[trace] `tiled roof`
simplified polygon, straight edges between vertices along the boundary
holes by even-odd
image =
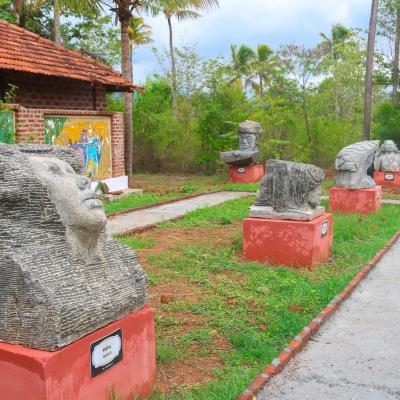
[[[91,58],[76,51],[70,50],[38,35],[0,19],[0,69],[12,70],[44,75],[61,77],[86,81],[97,83],[109,86],[121,91],[142,90],[142,88],[133,84],[125,79],[118,73],[111,68]]]

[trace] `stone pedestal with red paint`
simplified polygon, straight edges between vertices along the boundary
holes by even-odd
[[[313,267],[326,261],[330,257],[333,234],[333,219],[332,214],[326,213],[310,221],[281,220],[261,218],[246,218],[243,223],[244,237],[244,241],[243,246],[245,259],[258,262],[266,262],[276,265],[283,265],[293,267]]]
[[[0,343],[0,398],[7,400],[106,400],[114,398],[129,399],[143,398],[151,392],[156,379],[155,344],[154,313],[147,305],[146,307],[90,334],[68,346],[54,352],[41,351],[4,343]]]
[[[396,189],[400,189],[400,172],[381,172],[375,171],[373,177],[377,185],[390,188]]]
[[[382,190],[381,186],[376,186],[375,188],[369,189],[357,189],[353,190],[336,187],[331,188],[329,198],[330,210],[336,212],[350,213],[369,214],[379,211],[381,207],[382,197]]]
[[[258,164],[260,165],[248,166],[230,166],[229,171],[231,183],[256,183],[260,182],[264,175],[265,171],[264,165]]]

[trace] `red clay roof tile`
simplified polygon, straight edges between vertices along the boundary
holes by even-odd
[[[137,90],[142,91],[142,88],[126,80],[118,73],[111,68],[97,61],[92,58],[75,51],[68,49],[36,34],[0,19],[0,69],[5,69],[45,75],[62,77],[92,82],[114,87],[116,91],[126,91]]]

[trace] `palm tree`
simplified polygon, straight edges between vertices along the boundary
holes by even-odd
[[[378,6],[378,0],[372,0],[370,20],[368,36],[367,52],[366,67],[365,82],[364,103],[364,130],[363,132],[364,140],[370,140],[371,120],[372,96],[372,78],[374,57],[375,41],[377,24]]]
[[[250,64],[250,69],[253,71],[246,81],[246,86],[251,86],[256,94],[260,96],[261,99],[264,95],[264,88],[265,84],[271,85],[271,76],[275,73],[277,65],[277,61],[273,54],[272,50],[269,46],[265,45],[258,45],[257,50],[256,57]]]
[[[334,59],[339,59],[339,54],[336,48],[350,39],[354,36],[354,32],[350,29],[340,24],[334,24],[331,29],[330,36],[325,35],[324,33],[320,33],[320,35],[324,40],[322,44],[332,55]]]
[[[148,44],[153,42],[151,28],[151,27],[145,24],[143,17],[133,16],[129,23],[129,38],[131,46],[131,58],[133,54],[133,47],[136,45],[143,45]]]
[[[179,21],[189,19],[195,19],[202,16],[194,10],[205,10],[215,5],[218,6],[218,0],[159,0],[157,1],[144,3],[143,6],[151,15],[155,16],[163,13],[167,20],[169,31],[169,41],[171,65],[171,74],[173,103],[173,113],[176,118],[178,113],[177,108],[177,89],[176,66],[175,53],[173,39],[172,18],[176,17]]]
[[[253,49],[245,45],[241,45],[238,50],[237,45],[233,44],[231,47],[231,66],[234,72],[235,76],[231,82],[235,85],[244,88],[243,80],[246,81],[251,73],[251,65],[256,59],[256,55]]]
[[[131,82],[133,81],[133,69],[131,53],[131,42],[129,32],[129,25],[134,13],[143,8],[155,7],[155,5],[165,5],[173,2],[174,5],[182,0],[113,0],[113,6],[109,9],[114,12],[120,22],[121,36],[121,42],[122,76],[127,80]],[[133,145],[133,121],[132,98],[132,93],[128,92],[124,92],[125,108],[124,114],[125,130],[125,169],[128,177],[129,187],[132,183]]]

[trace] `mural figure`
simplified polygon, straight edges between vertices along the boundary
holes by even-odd
[[[93,180],[102,180],[112,177],[111,141],[110,122],[108,117],[79,117],[75,116],[61,117],[45,117],[45,136],[47,144],[67,145],[72,147],[82,158],[85,174]]]

